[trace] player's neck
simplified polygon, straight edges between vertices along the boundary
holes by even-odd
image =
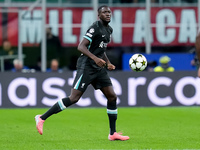
[[[100,23],[101,22],[103,26],[107,27],[109,23],[104,21],[100,19]]]

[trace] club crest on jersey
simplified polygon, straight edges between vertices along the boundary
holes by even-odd
[[[99,47],[104,48],[106,48],[107,47],[107,43],[105,43],[102,41],[99,45]]]
[[[81,88],[84,88],[85,83],[82,83]]]
[[[89,33],[94,33],[94,28],[91,28],[89,31]]]

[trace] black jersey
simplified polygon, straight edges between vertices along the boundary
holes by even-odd
[[[88,50],[96,56],[100,58],[103,58],[104,54],[105,50],[106,52],[107,45],[110,41],[111,39],[111,35],[113,31],[113,29],[108,25],[107,27],[103,26],[103,25],[100,21],[96,21],[91,25],[84,36],[84,38],[85,38],[90,41],[90,43],[88,47]],[[101,69],[92,59],[87,56],[83,54],[82,53],[77,62],[77,68],[80,69],[97,69],[97,70]]]

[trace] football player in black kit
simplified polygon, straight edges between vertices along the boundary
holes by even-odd
[[[130,138],[127,136],[123,136],[119,133],[116,132],[117,108],[116,102],[117,98],[112,85],[110,78],[107,73],[106,69],[110,70],[114,70],[115,66],[110,62],[105,52],[106,52],[107,45],[110,41],[113,30],[109,25],[111,18],[111,11],[109,7],[104,5],[98,8],[98,14],[99,20],[93,23],[89,28],[84,36],[82,41],[78,44],[78,50],[82,53],[77,62],[77,73],[73,83],[73,87],[71,91],[71,95],[69,97],[61,99],[50,108],[47,112],[42,115],[36,115],[35,119],[38,132],[42,135],[43,133],[43,124],[46,119],[52,115],[57,113],[63,110],[73,104],[77,102],[83,94],[84,92],[90,84],[96,89],[100,89],[107,99],[107,112],[109,120],[110,132],[107,138],[112,141],[115,140],[120,140],[124,141]]]

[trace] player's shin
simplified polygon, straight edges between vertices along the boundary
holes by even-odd
[[[64,98],[55,103],[50,109],[41,116],[41,119],[45,120],[52,115],[58,113],[63,110],[67,107],[71,105],[72,105],[72,104],[69,98],[67,97],[68,98]]]
[[[111,135],[115,134],[113,133],[116,132],[116,126],[117,114],[117,110],[116,101],[109,102],[108,100],[107,105],[107,112],[109,120],[110,131],[110,135]]]

